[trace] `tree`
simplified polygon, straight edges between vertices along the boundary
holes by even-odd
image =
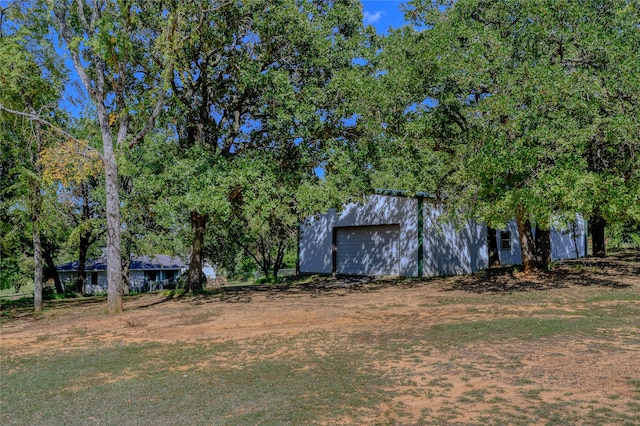
[[[590,34],[606,36],[615,47],[610,52],[628,52],[637,37],[637,26],[623,25],[621,19],[603,14],[596,1],[568,7],[559,4],[552,7],[541,1],[491,3],[477,0],[436,3],[418,0],[410,3],[408,13],[425,31],[403,29],[389,37],[389,46],[402,56],[392,56],[388,63],[402,64],[405,69],[390,68],[381,80],[413,76],[405,103],[395,110],[401,126],[391,129],[389,143],[402,153],[403,161],[421,171],[421,176],[432,174],[427,190],[444,194],[452,212],[480,219],[492,226],[499,226],[515,216],[519,231],[524,269],[528,272],[548,264],[548,230],[557,214],[571,217],[575,211],[590,215],[595,211],[588,201],[594,198],[579,182],[593,180],[588,171],[589,146],[599,126],[589,98],[602,99],[600,85],[593,84],[593,76],[578,69],[585,60],[585,52],[595,53],[595,39],[589,40]],[[637,197],[635,178],[628,178],[621,187],[628,197],[609,192],[616,201],[612,203],[627,214],[634,214]],[[635,11],[624,2],[610,2],[616,16]],[[634,76],[624,92],[637,93],[637,81]],[[616,32],[628,35],[632,41],[627,44],[613,36]],[[634,119],[626,118],[627,130],[636,128]],[[536,243],[531,229],[535,225],[538,230]],[[623,167],[631,177],[633,168]],[[405,53],[417,51],[413,58]],[[410,160],[417,157],[422,165]],[[625,143],[635,145],[628,137]],[[577,194],[578,187],[586,193]]]
[[[279,270],[283,267],[285,253],[295,247],[299,223],[311,213],[304,204],[305,192],[317,187],[316,176],[307,173],[300,163],[302,150],[297,146],[293,144],[258,150],[236,160],[237,168],[231,172],[230,180],[236,185],[235,195],[231,200],[230,228],[229,236],[245,253],[253,259],[266,278],[277,277]]]
[[[68,223],[71,230],[67,243],[74,255],[74,259],[78,259],[78,270],[74,285],[74,291],[84,293],[86,274],[86,264],[91,249],[105,234],[103,203],[96,202],[98,178],[93,176],[89,176],[79,182],[71,184],[59,190],[59,195],[61,206],[58,210]]]
[[[250,199],[237,192],[245,189],[227,179],[235,170],[253,166],[237,159],[245,157],[245,153],[273,147],[299,147],[305,160],[295,164],[311,174],[320,161],[318,154],[329,142],[354,137],[346,134],[343,120],[349,116],[339,109],[345,90],[340,80],[354,68],[353,62],[365,48],[360,5],[354,1],[307,1],[282,0],[246,2],[232,6],[215,2],[184,3],[178,15],[182,48],[178,55],[172,85],[174,95],[170,104],[178,135],[176,162],[171,168],[168,188],[172,191],[171,201],[188,219],[191,226],[191,260],[188,277],[188,290],[201,289],[201,271],[207,223],[228,223],[224,218],[230,211],[230,202]],[[194,176],[185,184],[184,176]]]
[[[43,282],[46,284],[52,282],[57,295],[63,295],[66,291],[56,268],[59,259],[63,258],[66,253],[66,245],[71,229],[66,218],[59,216],[60,201],[56,197],[55,190],[50,190],[44,202],[41,219],[41,239],[43,263]]]
[[[43,128],[42,122],[29,120],[33,116],[45,116],[51,122],[57,120],[53,109],[58,99],[64,74],[59,72],[59,63],[55,61],[52,46],[43,38],[40,28],[24,26],[11,31],[3,20],[0,32],[0,83],[3,88],[0,98],[0,137],[3,155],[2,160],[2,199],[3,217],[14,217],[13,224],[24,221],[30,229],[33,254],[34,309],[39,312],[42,308],[43,269],[43,251],[42,244],[43,210],[47,187],[42,180],[42,169],[39,159],[41,151],[54,139],[48,128]],[[19,22],[29,10],[22,10],[15,4],[2,12],[10,15],[11,22]],[[20,279],[14,274],[12,279]],[[10,230],[5,236],[11,235]]]
[[[90,249],[105,234],[104,217],[104,202],[99,201],[104,198],[104,193],[99,191],[98,186],[102,171],[102,163],[96,146],[99,146],[99,132],[95,123],[82,117],[67,121],[67,128],[77,136],[45,148],[40,154],[44,181],[57,186],[57,201],[54,212],[59,215],[59,223],[69,229],[65,246],[70,251],[76,253],[70,258],[78,261],[78,270],[73,290],[81,294],[85,287],[85,268]]]
[[[586,85],[577,89],[575,95],[588,106],[589,135],[581,154],[587,165],[566,195],[567,203],[586,214],[589,219],[593,243],[593,255],[605,257],[605,225],[640,223],[640,119],[640,66],[637,47],[640,42],[640,29],[637,24],[640,19],[640,3],[620,0],[612,0],[607,2],[589,1],[584,5],[572,4],[565,11],[556,6],[555,12],[562,15],[561,25],[553,38],[554,45],[563,51],[563,64],[567,72],[582,75]]]
[[[121,225],[118,168],[116,150],[135,146],[153,126],[163,106],[167,88],[167,76],[171,75],[172,53],[174,49],[172,36],[176,22],[172,11],[160,2],[141,2],[78,1],[67,0],[51,2],[54,25],[59,39],[63,41],[70,55],[82,86],[95,106],[102,140],[101,158],[105,171],[106,214],[107,218],[107,251],[108,309],[110,313],[120,312],[123,307],[122,267],[120,241]]]
[[[120,168],[122,216],[126,226],[122,233],[123,243],[122,257],[124,282],[128,283],[129,266],[132,254],[155,254],[166,253],[183,256],[186,250],[180,235],[182,224],[175,220],[175,207],[161,200],[167,195],[166,186],[168,175],[167,167],[175,161],[174,145],[175,139],[171,131],[160,127],[149,134],[144,141],[120,157]],[[185,183],[187,186],[192,177],[186,177]],[[127,284],[124,291],[128,291]]]

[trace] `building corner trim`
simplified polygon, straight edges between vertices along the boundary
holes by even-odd
[[[418,204],[418,219],[417,223],[418,245],[417,256],[418,254],[418,277],[423,277],[424,273],[424,198],[419,196],[417,200]]]

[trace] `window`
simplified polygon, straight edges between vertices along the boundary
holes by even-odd
[[[165,279],[171,281],[173,280],[175,275],[175,271],[166,271],[165,274]]]
[[[91,285],[97,285],[98,283],[98,272],[91,272]]]
[[[146,275],[147,281],[156,281],[156,271],[146,271]]]
[[[510,231],[501,231],[500,238],[500,248],[503,250],[510,250],[511,246],[511,240]]]

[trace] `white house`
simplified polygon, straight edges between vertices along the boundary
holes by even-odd
[[[132,256],[129,268],[129,288],[133,291],[148,291],[161,289],[172,284],[183,272],[188,267],[181,258],[164,255],[153,255],[149,256]],[[86,272],[84,294],[94,294],[107,291],[106,262],[105,258],[87,260],[85,268]],[[77,275],[79,261],[64,264],[56,267],[63,285],[73,285]]]
[[[308,219],[301,227],[299,250],[299,267],[301,273],[309,273],[427,277],[465,274],[488,268],[487,230],[484,224],[469,222],[459,229],[444,220],[442,207],[436,205],[429,194],[419,193],[414,197],[406,197],[403,192],[385,190],[369,197],[365,204],[350,203],[340,212],[332,210],[325,214]],[[570,229],[565,231],[552,229],[551,236],[552,259],[583,257],[586,252],[586,223],[579,216]],[[502,264],[521,264],[521,259],[518,235],[515,223],[510,222],[505,230],[498,230],[496,238]]]

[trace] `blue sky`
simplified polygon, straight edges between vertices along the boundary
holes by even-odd
[[[404,16],[399,7],[408,0],[361,0],[364,8],[364,22],[365,24],[374,26],[379,34],[386,34],[389,28],[390,27],[397,28],[405,25]]]

